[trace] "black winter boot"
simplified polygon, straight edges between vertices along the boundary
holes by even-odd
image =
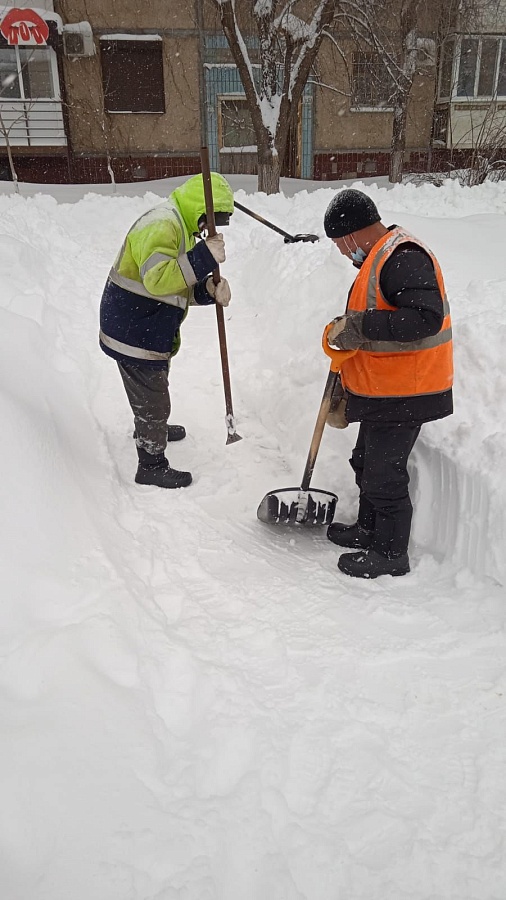
[[[401,556],[388,558],[371,549],[364,552],[342,554],[338,562],[338,568],[344,573],[350,576],[371,579],[383,575],[401,576],[406,574],[410,571],[409,558],[407,552]]]
[[[169,462],[163,454],[154,455],[149,453],[142,448],[137,447],[139,462],[137,472],[135,476],[135,482],[139,484],[156,486],[171,489],[185,487],[191,484],[192,478],[190,473],[170,468]]]
[[[168,442],[175,442],[183,440],[186,436],[186,431],[183,425],[173,425],[169,424],[167,438]]]
[[[186,431],[183,425],[170,425],[170,423],[167,427],[167,438],[168,442],[175,442],[183,440],[186,436]],[[135,441],[137,435],[135,429],[132,436]]]
[[[358,522],[351,525],[347,525],[338,522],[334,522],[327,528],[327,538],[336,545],[344,547],[367,549],[371,543],[373,532],[362,528]]]

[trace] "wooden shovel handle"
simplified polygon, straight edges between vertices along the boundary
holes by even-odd
[[[201,163],[206,209],[207,231],[209,236],[212,237],[216,235],[216,229],[212,188],[208,149],[207,147],[201,147]],[[220,280],[220,271],[218,265],[213,271],[212,275],[214,284],[218,284]],[[218,312],[218,307],[223,311],[219,304],[215,304]]]
[[[301,491],[308,491],[317,456],[330,407],[332,395],[337,381],[338,374],[331,369],[328,376],[313,435],[301,484]]]
[[[217,302],[215,305],[217,321],[221,362],[225,399],[226,406],[227,444],[241,440],[241,436],[236,432],[232,400],[230,376],[224,315],[222,306]],[[209,236],[214,236],[216,232],[211,176],[208,151],[208,147],[202,147],[200,154],[206,209],[207,229]],[[218,284],[220,280],[220,271],[218,265],[213,271],[212,275],[214,284]]]

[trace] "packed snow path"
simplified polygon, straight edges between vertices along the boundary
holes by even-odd
[[[338,900],[501,900],[505,895],[505,691],[504,486],[497,479],[505,430],[500,375],[491,387],[484,376],[504,347],[504,317],[495,316],[495,331],[468,327],[464,312],[476,293],[490,298],[487,316],[504,304],[504,284],[486,284],[477,263],[469,292],[456,273],[472,263],[460,260],[460,244],[444,244],[451,285],[465,307],[455,313],[462,341],[459,381],[468,389],[453,419],[430,426],[414,457],[412,485],[417,509],[410,576],[362,583],[338,573],[337,552],[319,529],[270,528],[257,523],[255,510],[266,490],[298,484],[327,374],[319,346],[322,325],[341,310],[351,274],[327,245],[288,247],[265,230],[238,219],[227,240],[233,301],[226,315],[235,410],[243,442],[227,447],[214,310],[191,310],[183,332],[183,349],[172,368],[173,420],[186,424],[188,439],[169,448],[172,465],[193,470],[195,482],[188,490],[166,492],[133,484],[136,463],[129,410],[115,366],[97,348],[97,310],[102,283],[128,224],[157,198],[141,198],[87,198],[73,206],[59,206],[50,198],[1,198],[0,250],[2,343],[0,393],[8,437],[4,442],[0,699],[2,710],[2,894],[10,900],[67,900],[70,884],[73,900]],[[340,514],[351,521],[356,497],[348,458],[356,432],[326,432],[312,483],[338,492]],[[323,190],[299,199],[246,197],[250,206],[293,231],[321,230],[321,216],[331,193]],[[441,222],[407,214],[401,220],[429,240],[441,235]],[[493,250],[478,230],[476,255],[493,279]],[[411,202],[413,210],[439,212],[433,195],[420,191]],[[399,218],[411,195],[401,188],[387,196]],[[458,200],[441,190],[441,210]]]

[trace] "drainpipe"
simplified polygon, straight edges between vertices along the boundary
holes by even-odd
[[[63,35],[58,34],[56,47],[57,67],[59,82],[59,89],[63,120],[64,124],[64,130],[66,137],[66,152],[69,183],[74,183],[75,179],[74,162],[74,155],[70,121],[68,92],[65,77],[65,71],[63,61]]]
[[[206,91],[204,68],[204,59],[205,49],[204,32],[203,7],[202,0],[195,0],[196,19],[198,32],[198,62],[199,84],[199,98],[201,146],[207,146],[207,114]]]

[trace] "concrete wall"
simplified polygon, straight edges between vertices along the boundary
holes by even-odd
[[[200,12],[204,30],[222,32],[214,0],[54,0],[54,8],[65,23],[90,22],[93,28],[97,53],[94,57],[74,59],[63,57],[61,63],[68,103],[65,107],[69,125],[71,178],[75,180],[104,181],[109,179],[107,160],[112,161],[117,180],[185,174],[198,170],[201,139],[200,83],[202,78],[198,22]],[[313,141],[315,177],[336,178],[355,174],[378,175],[387,173],[392,129],[392,113],[388,111],[355,111],[350,108],[348,74],[342,58],[327,38],[321,48],[316,67],[319,80],[341,92],[315,86]],[[143,32],[160,34],[162,38],[166,110],[164,114],[113,114],[104,112],[100,44],[101,33]],[[414,83],[408,111],[406,164],[417,171],[425,168],[429,149],[433,110],[435,69],[418,72]],[[441,9],[441,0],[425,0],[422,8],[426,21],[419,23],[421,34],[431,36]],[[251,26],[251,0],[237,0],[243,24]],[[397,26],[396,13],[398,0],[384,7],[393,32]],[[314,8],[314,0],[301,0],[293,12],[307,13]],[[216,54],[215,62],[232,62],[229,50],[225,47]],[[254,157],[240,160],[241,170],[255,171]],[[341,34],[340,42],[351,61],[352,42],[345,43]]]
[[[64,58],[63,69],[67,89],[71,144],[74,153],[140,153],[197,151],[200,146],[198,40],[194,28],[195,24],[187,3],[182,4],[179,12],[168,12],[168,7],[177,5],[161,0],[152,0],[148,3],[137,0],[62,0],[57,4],[64,23],[90,21],[95,33],[96,56],[88,58]],[[119,33],[143,31],[159,33],[163,39],[163,55],[166,114],[140,114],[104,113],[102,80],[100,60],[100,32]]]
[[[316,151],[372,149],[371,150],[389,149],[392,135],[392,112],[379,110],[355,110],[351,109],[349,78],[348,71],[340,53],[332,42],[328,39],[323,42],[318,59],[317,68],[320,82],[328,87],[316,87],[315,144]],[[415,77],[408,107],[407,144],[409,148],[428,147],[431,133],[436,73],[435,66],[425,69],[420,68]],[[350,66],[353,51],[356,46],[353,42],[338,38]],[[422,26],[422,34],[430,36],[432,28]]]

